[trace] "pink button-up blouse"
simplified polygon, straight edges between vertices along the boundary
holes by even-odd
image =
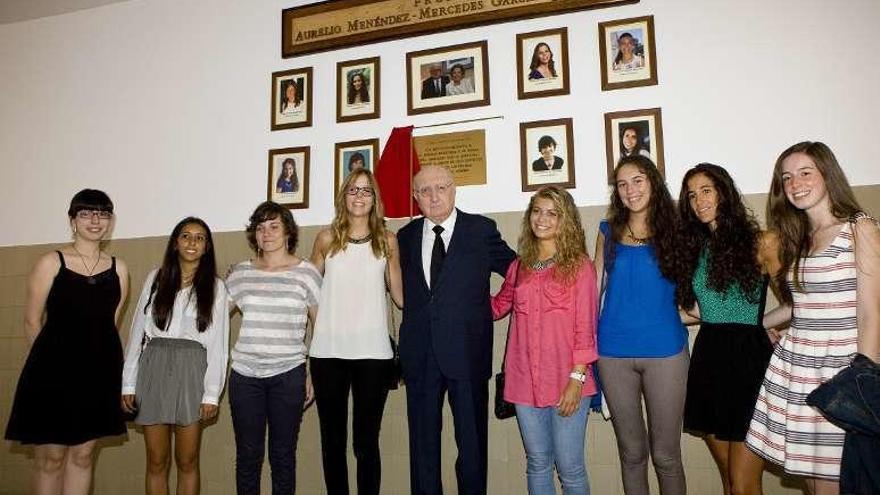
[[[491,300],[494,319],[498,319],[513,311],[505,365],[505,383],[504,398],[509,402],[535,407],[555,406],[570,379],[569,375],[575,365],[593,363],[598,357],[596,342],[597,302],[596,272],[592,261],[586,260],[579,269],[572,285],[566,285],[554,279],[555,266],[541,271],[522,270],[516,274],[519,264],[518,258],[509,268],[501,289]],[[596,394],[595,383],[588,368],[588,376],[582,390],[582,397]]]

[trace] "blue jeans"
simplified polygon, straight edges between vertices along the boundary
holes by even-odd
[[[527,458],[527,474],[528,490],[530,495],[552,495],[556,494],[553,476],[554,463],[563,488],[563,495],[589,495],[590,491],[584,453],[587,418],[589,412],[590,396],[582,399],[578,408],[572,416],[563,417],[558,414],[556,407],[533,407],[516,404],[516,414]]]
[[[236,447],[236,486],[238,495],[260,495],[260,478],[265,449],[266,431],[268,425],[268,455],[270,463],[273,495],[291,495],[295,493],[296,448],[305,397],[305,365],[301,365],[287,372],[266,378],[247,377],[232,370],[230,378],[229,393]]]

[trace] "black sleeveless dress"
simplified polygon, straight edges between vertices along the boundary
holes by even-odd
[[[114,319],[115,311],[122,295],[114,256],[110,269],[92,276],[85,276],[69,270],[60,251],[61,267],[54,280],[46,302],[46,321],[35,341],[20,376],[5,438],[28,444],[49,444],[76,445],[96,438],[122,434],[125,429],[120,403],[123,358],[121,344]]]

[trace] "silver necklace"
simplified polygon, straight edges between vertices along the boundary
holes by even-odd
[[[348,237],[347,241],[348,243],[357,244],[363,244],[368,242],[372,240],[372,234],[369,234],[365,236],[364,237],[355,239],[356,238]]]
[[[85,257],[73,244],[72,247],[79,256],[83,265],[84,269],[88,271],[86,278],[88,284],[93,285],[96,283],[93,273],[101,259],[100,250],[98,253],[97,259],[90,269],[86,262]]]
[[[544,260],[538,260],[530,264],[531,270],[536,271],[541,271],[551,266],[555,263],[555,254],[552,256]]]

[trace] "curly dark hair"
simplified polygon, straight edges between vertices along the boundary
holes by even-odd
[[[250,217],[248,226],[246,228],[246,233],[249,244],[252,250],[259,253],[259,249],[256,238],[256,231],[258,225],[268,220],[280,219],[284,226],[285,234],[287,237],[287,253],[292,254],[295,252],[298,241],[298,227],[289,209],[277,203],[270,201],[265,201],[256,208]]]
[[[651,233],[650,242],[654,249],[659,268],[663,276],[673,282],[679,279],[678,273],[680,269],[677,262],[679,245],[676,208],[663,178],[652,160],[640,155],[621,158],[613,172],[615,179],[623,166],[630,165],[637,167],[648,179],[651,189],[647,222]],[[620,199],[616,185],[613,184],[607,216],[607,221],[610,227],[613,241],[604,243],[604,259],[608,270],[612,270],[615,254],[615,244],[621,240],[628,224],[630,211]]]
[[[676,294],[678,302],[685,309],[692,309],[696,303],[693,288],[693,279],[702,249],[707,248],[708,254],[707,285],[714,291],[723,292],[734,286],[738,286],[742,292],[753,304],[760,293],[758,289],[762,282],[762,270],[757,259],[760,228],[753,215],[743,203],[740,193],[730,175],[722,166],[706,163],[701,163],[687,171],[683,179],[678,204],[681,234],[680,239],[680,277],[678,281]],[[701,174],[710,180],[717,194],[716,225],[714,231],[706,224],[700,221],[690,204],[691,192],[688,187],[688,182]]]

